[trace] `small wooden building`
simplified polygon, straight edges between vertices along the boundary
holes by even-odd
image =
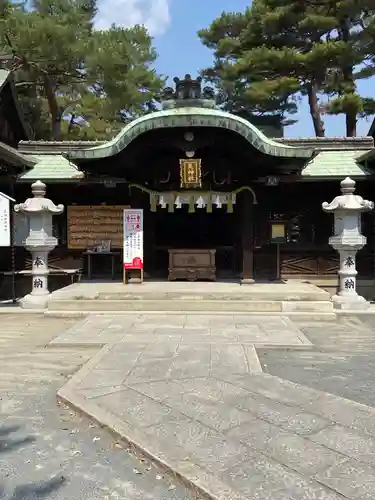
[[[213,249],[216,279],[259,280],[299,278],[333,290],[337,284],[338,255],[328,246],[328,238],[332,235],[333,219],[322,211],[321,204],[339,194],[339,182],[348,175],[356,180],[358,192],[365,198],[374,200],[375,160],[374,137],[342,138],[272,139],[246,119],[216,109],[211,89],[201,87],[200,80],[193,80],[187,75],[184,80],[176,80],[176,89],[166,89],[162,110],[145,115],[127,124],[116,137],[106,142],[51,142],[20,140],[17,154],[31,162],[17,176],[14,193],[18,202],[30,196],[30,184],[38,178],[47,184],[49,197],[56,203],[63,203],[67,208],[65,215],[55,218],[55,232],[61,243],[51,256],[52,262],[82,259],[86,250],[101,240],[111,240],[113,249],[118,251],[116,272],[121,275],[122,211],[124,206],[144,209],[144,258],[146,278],[168,279],[169,253],[181,248],[207,264]],[[364,233],[368,238],[368,246],[358,254],[359,292],[372,296],[375,269],[374,236],[374,214],[365,214],[363,220]],[[104,275],[106,264],[101,257],[94,266],[94,273]],[[23,268],[25,255],[17,248],[17,267]],[[8,178],[0,179],[0,191],[8,192]]]

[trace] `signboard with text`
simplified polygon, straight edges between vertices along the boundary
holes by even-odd
[[[0,247],[9,247],[11,244],[10,207],[10,198],[5,195],[0,194]]]
[[[124,236],[123,257],[123,269],[143,269],[143,209],[124,209],[123,214],[123,232]]]

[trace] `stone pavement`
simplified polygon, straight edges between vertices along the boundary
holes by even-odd
[[[320,341],[332,331],[338,345],[342,337],[344,346],[355,345],[355,335],[370,340],[370,329],[358,319],[342,318],[340,324],[330,322],[326,324],[303,322],[299,325],[281,316],[195,316],[143,315],[135,314],[126,316],[91,316],[79,322],[51,342],[52,347],[91,345],[100,344],[102,348],[59,392],[59,397],[111,429],[158,462],[178,474],[212,498],[223,500],[267,499],[278,500],[367,500],[375,498],[375,409],[355,402],[262,372],[256,350],[273,357],[278,353],[292,353],[297,359],[315,351],[313,329],[320,329]],[[340,345],[329,353],[334,357]]]
[[[97,425],[62,404],[56,405],[56,392],[79,368],[98,352],[100,346],[66,346],[62,348],[46,344],[77,321],[26,314],[2,314],[0,326],[0,499],[5,500],[33,500],[40,498],[51,500],[192,500],[197,498],[195,494],[189,491],[174,478],[168,476],[142,457],[138,457],[125,445]]]

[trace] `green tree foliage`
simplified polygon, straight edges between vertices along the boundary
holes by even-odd
[[[234,85],[248,84],[245,97],[260,98],[260,102],[273,102],[277,107],[277,100],[289,102],[291,97],[300,94],[307,96],[316,136],[324,136],[322,113],[345,114],[347,136],[355,135],[357,118],[373,112],[375,100],[357,95],[356,81],[360,78],[367,78],[375,74],[374,47],[374,27],[375,7],[374,0],[254,0],[251,7],[245,13],[225,14],[213,22],[207,30],[202,30],[199,35],[204,43],[215,51],[215,66],[204,74],[213,73],[225,83],[229,80]],[[329,97],[328,105],[321,102],[321,93]]]
[[[24,5],[11,3],[6,0],[0,0],[0,8],[4,13],[1,29],[0,53],[11,56],[10,65],[15,77],[22,102],[27,108],[34,124],[37,138],[63,139],[68,138],[105,139],[115,134],[124,122],[139,114],[147,111],[149,104],[162,88],[164,81],[151,67],[157,56],[151,38],[143,27],[137,26],[126,29],[115,27],[102,31],[94,30],[94,18],[96,14],[95,0],[34,0],[31,9],[25,9]]]
[[[202,70],[202,76],[215,85],[221,98],[220,103],[225,110],[245,116],[260,115],[276,115],[284,118],[286,114],[294,114],[297,110],[297,105],[291,97],[296,89],[286,88],[282,89],[276,88],[273,81],[267,81],[252,68],[246,72],[236,71],[246,49],[243,44],[243,36],[253,22],[253,9],[248,8],[244,13],[224,13],[211,24],[209,28],[200,30],[198,34],[203,44],[214,51],[214,62],[213,67]]]

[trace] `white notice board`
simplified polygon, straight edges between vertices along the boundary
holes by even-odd
[[[11,247],[11,236],[10,213],[10,198],[0,192],[0,247]]]
[[[18,212],[13,212],[13,231],[14,245],[17,247],[23,247],[26,239],[29,235],[29,217],[25,214]]]
[[[123,224],[123,233],[124,237],[123,250],[123,269],[143,269],[143,209],[124,209]]]

